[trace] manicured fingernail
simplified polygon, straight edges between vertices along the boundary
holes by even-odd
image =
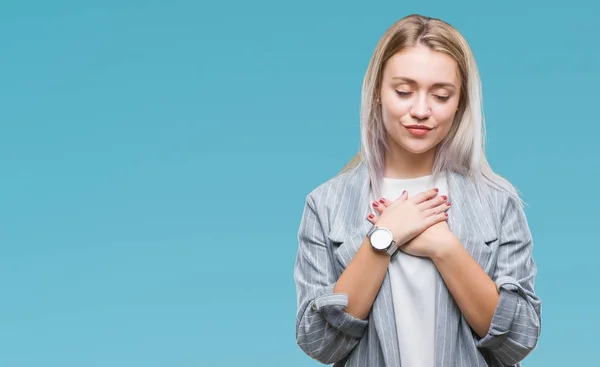
[[[374,216],[371,212],[368,216],[368,217],[372,219]]]
[[[446,202],[447,206],[450,206],[452,204],[450,202]]]
[[[434,188],[434,191],[437,192],[440,190],[438,188]]]
[[[373,206],[376,207],[378,207],[379,204],[377,202],[373,202]]]
[[[447,196],[445,195],[444,194],[441,198],[444,200],[447,200]]]
[[[379,200],[383,205],[385,202],[385,198],[384,200],[383,198]]]
[[[445,217],[448,217],[448,213],[444,213]]]

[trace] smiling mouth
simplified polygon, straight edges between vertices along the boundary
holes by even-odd
[[[413,129],[428,130],[432,130],[432,128],[424,125],[410,125],[408,126],[404,126],[408,129]]]
[[[408,126],[404,126],[408,131],[410,133],[415,136],[423,136],[427,134],[433,129],[431,128],[426,126],[420,125],[412,125]]]

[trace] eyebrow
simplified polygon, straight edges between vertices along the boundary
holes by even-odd
[[[435,87],[450,87],[456,89],[456,87],[453,83],[445,82],[439,82],[432,85]],[[414,80],[406,77],[394,77],[391,79],[395,80],[399,80],[404,81],[410,84],[416,84],[418,83]]]

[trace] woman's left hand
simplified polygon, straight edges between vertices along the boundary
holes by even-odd
[[[431,258],[440,257],[443,253],[451,248],[458,243],[456,236],[451,232],[446,221],[442,221],[430,227],[422,233],[399,248],[406,253],[414,256],[427,257]]]
[[[400,246],[400,250],[408,254],[415,256],[432,258],[441,254],[459,243],[457,238],[451,231],[446,221],[442,221],[428,228],[423,232],[405,244]],[[384,205],[380,205],[375,209],[378,213],[380,215],[390,203],[390,201],[383,198],[380,202]],[[369,221],[374,224],[377,218],[368,218]]]

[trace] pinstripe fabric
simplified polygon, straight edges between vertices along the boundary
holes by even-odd
[[[335,282],[356,253],[371,225],[366,219],[370,204],[367,166],[363,163],[353,170],[333,178],[313,190],[307,197],[298,233],[298,250],[294,272],[297,291],[296,337],[299,347],[309,356],[323,363],[337,366],[358,367],[401,366],[392,301],[389,274],[386,275],[367,320],[356,319],[344,311],[348,301],[347,294],[333,294]],[[449,200],[452,204],[449,213],[448,225],[466,249],[496,283],[500,293],[500,299],[487,336],[479,339],[469,327],[439,274],[436,281],[436,316],[435,365],[442,367],[465,366],[520,366],[520,362],[536,347],[541,329],[541,302],[534,290],[536,266],[531,256],[532,240],[525,215],[520,206],[505,194],[490,187],[478,188],[463,176],[455,173],[448,173]]]

